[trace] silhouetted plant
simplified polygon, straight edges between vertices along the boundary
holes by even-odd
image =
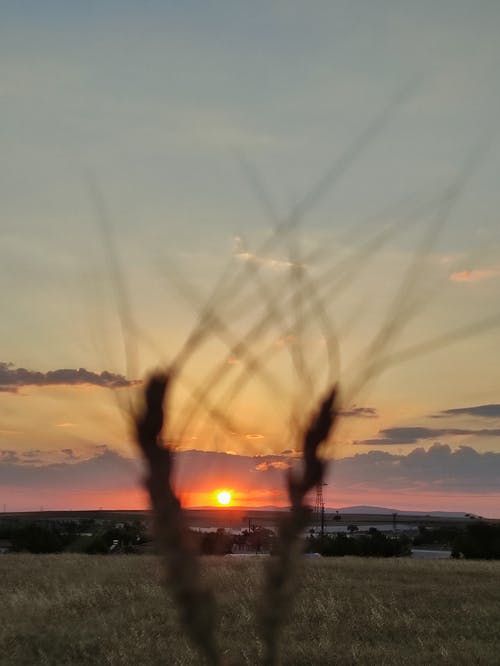
[[[170,586],[182,614],[184,625],[208,662],[215,665],[220,664],[221,660],[215,637],[216,615],[213,595],[202,582],[199,562],[192,538],[185,521],[180,504],[171,485],[171,478],[173,462],[170,448],[162,442],[162,433],[164,426],[164,407],[173,373],[156,373],[148,380],[145,391],[145,404],[142,411],[136,416],[136,432],[137,440],[148,466],[148,473],[146,484],[151,501],[156,536]]]
[[[327,464],[318,455],[319,447],[328,439],[338,414],[336,403],[337,390],[334,386],[323,401],[317,414],[313,417],[304,437],[302,453],[303,467],[299,473],[290,472],[288,478],[288,490],[291,506],[289,514],[282,519],[279,528],[279,533],[273,556],[267,565],[261,620],[265,651],[264,663],[271,665],[276,663],[278,656],[278,644],[281,630],[289,609],[303,546],[300,538],[307,525],[310,513],[306,503],[307,494],[322,482]]]

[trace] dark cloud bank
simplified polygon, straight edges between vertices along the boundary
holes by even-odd
[[[448,445],[436,443],[427,450],[423,448],[416,448],[406,455],[396,455],[381,451],[373,451],[340,460],[334,465],[334,483],[342,482],[343,478],[353,485],[360,485],[372,488],[407,490],[413,490],[417,493],[428,491],[468,493],[500,493],[500,453],[490,452],[481,453],[469,446],[461,446],[454,450]]]
[[[132,385],[136,382],[128,380],[124,376],[106,371],[96,373],[83,368],[75,369],[56,369],[44,373],[23,368],[17,368],[11,363],[0,362],[0,392],[16,392],[18,388],[25,386],[71,385],[91,384],[102,387],[113,388],[119,388]]]
[[[462,446],[455,450],[444,444],[435,444],[427,450],[416,448],[406,455],[396,455],[381,451],[361,453],[331,463],[328,481],[339,490],[395,490],[414,491],[416,496],[422,492],[500,493],[500,453],[481,453],[470,447]],[[32,491],[122,491],[137,488],[142,475],[140,462],[102,446],[91,459],[75,460],[73,452],[65,451],[66,461],[49,464],[37,464],[36,451],[28,456],[11,451],[0,453],[0,486],[22,488]],[[192,450],[176,453],[176,477],[178,486],[183,489],[205,491],[213,489],[214,483],[236,487],[244,491],[275,489],[283,489],[285,482],[284,468],[294,460],[286,456],[268,456],[256,457]]]

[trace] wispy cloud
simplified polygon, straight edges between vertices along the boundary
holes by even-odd
[[[446,416],[459,416],[464,415],[485,418],[494,418],[492,419],[500,418],[500,404],[491,403],[488,404],[455,408],[444,410],[436,414],[432,415],[432,418],[442,418]]]
[[[340,414],[344,417],[361,418],[378,418],[378,413],[376,409],[372,407],[354,406],[353,407],[341,410]]]
[[[466,270],[455,272],[450,274],[449,279],[454,282],[477,282],[486,280],[500,276],[500,270],[496,269],[476,269],[474,270]]]
[[[0,450],[0,463],[8,463],[22,465],[32,465],[44,467],[48,467],[63,462],[85,460],[88,456],[78,455],[70,448],[45,450],[33,448],[25,450],[16,450],[6,449]],[[98,455],[108,450],[108,446],[103,449],[98,449]]]
[[[0,450],[0,466],[3,466],[13,464],[19,464],[20,460],[19,456],[16,451],[12,450]]]
[[[352,443],[355,445],[370,446],[381,446],[404,445],[414,444],[423,440],[436,440],[445,437],[465,436],[486,437],[500,437],[500,428],[486,429],[439,428],[432,428],[416,426],[409,427],[400,427],[388,428],[380,430],[377,438],[362,440],[357,440]]]
[[[267,471],[272,468],[279,470],[289,469],[291,466],[289,462],[281,461],[273,461],[269,462],[263,462],[256,465],[255,470],[258,471]]]
[[[285,259],[278,259],[270,257],[263,257],[249,251],[245,247],[241,238],[236,236],[233,243],[233,251],[235,256],[242,261],[251,262],[259,265],[266,266],[273,269],[281,269],[293,267],[303,267],[303,264],[297,264]]]

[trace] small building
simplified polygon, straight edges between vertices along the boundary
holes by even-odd
[[[265,551],[261,549],[257,549],[257,547],[253,544],[248,543],[234,543],[231,550],[231,554],[236,555],[247,555],[251,554],[253,555],[266,552],[268,554],[268,550]]]

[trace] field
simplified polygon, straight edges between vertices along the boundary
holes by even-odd
[[[304,561],[300,588],[282,644],[283,664],[498,664],[500,651],[500,562],[387,560],[343,558]],[[5,555],[0,556],[1,601],[0,606],[0,664],[11,664],[147,664],[200,664],[198,657],[179,630],[176,612],[165,591],[159,586],[160,572],[155,556]],[[203,572],[217,589],[220,611],[220,641],[228,664],[258,664],[261,650],[255,619],[263,560],[206,558]]]

